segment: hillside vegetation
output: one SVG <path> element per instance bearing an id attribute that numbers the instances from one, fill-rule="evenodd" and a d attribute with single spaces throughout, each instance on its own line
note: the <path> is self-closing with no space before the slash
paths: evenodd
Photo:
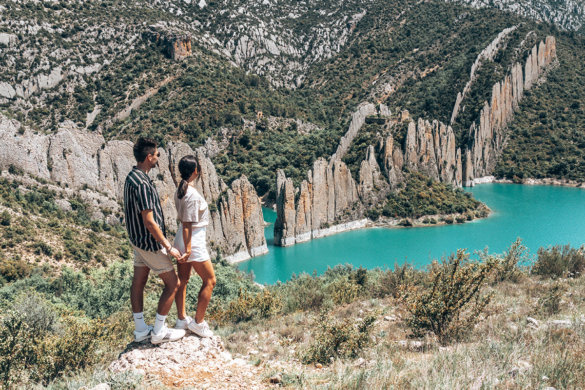
<path id="1" fill-rule="evenodd" d="M 229 2 L 212 2 L 202 8 L 196 4 L 172 3 L 170 7 L 139 2 L 110 2 L 9 3 L 2 7 L 7 19 L 0 23 L 0 30 L 11 36 L 12 42 L 4 46 L 1 81 L 13 87 L 31 85 L 39 87 L 22 98 L 0 98 L 0 105 L 5 113 L 40 131 L 56 131 L 65 119 L 113 138 L 135 138 L 136 134 L 151 135 L 163 143 L 178 138 L 196 147 L 206 145 L 220 173 L 228 183 L 244 172 L 262 195 L 274 196 L 275 173 L 280 167 L 299 184 L 316 158 L 331 156 L 349 123 L 350 116 L 360 102 L 385 102 L 395 114 L 406 108 L 412 118 L 437 119 L 448 124 L 456 97 L 468 81 L 470 69 L 480 52 L 505 28 L 517 28 L 505 38 L 493 60 L 484 61 L 464 102 L 465 108 L 453 125 L 461 147 L 467 140 L 467 132 L 494 83 L 501 80 L 515 61 L 523 60 L 534 43 L 551 34 L 557 37 L 560 63 L 547 82 L 533 91 L 512 125 L 514 141 L 509 156 L 518 148 L 534 155 L 551 153 L 517 146 L 551 145 L 568 136 L 547 132 L 543 142 L 534 143 L 534 117 L 566 124 L 579 137 L 583 113 L 579 108 L 581 58 L 583 54 L 582 36 L 491 9 L 473 9 L 454 4 L 401 0 L 393 3 L 375 2 L 338 4 L 330 1 L 316 8 L 308 4 L 283 4 L 272 10 L 254 2 L 238 8 Z M 557 150 L 558 160 L 547 164 L 557 168 L 523 168 L 506 156 L 497 172 L 499 176 L 552 175 L 577 177 L 579 163 L 568 145 Z M 170 45 L 189 35 L 192 55 L 176 62 L 169 55 Z M 239 53 L 241 39 L 248 39 L 254 50 L 246 55 Z M 60 77 L 45 79 L 49 87 L 41 87 L 34 77 L 46 77 L 57 69 Z M 232 19 L 258 33 L 250 36 L 233 25 Z M 552 115 L 568 108 L 567 118 L 552 119 Z M 113 23 L 108 17 L 110 9 L 120 9 Z M 274 38 L 295 34 L 287 43 Z M 268 18 L 270 25 L 262 29 L 261 17 Z M 356 167 L 365 154 L 353 158 Z M 281 55 L 270 52 L 273 42 Z M 272 17 L 287 10 L 288 17 Z M 291 77 L 300 81 L 286 86 Z"/>

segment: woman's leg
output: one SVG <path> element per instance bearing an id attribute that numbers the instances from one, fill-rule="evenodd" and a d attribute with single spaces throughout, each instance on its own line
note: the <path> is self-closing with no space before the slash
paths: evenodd
<path id="1" fill-rule="evenodd" d="M 192 262 L 194 268 L 197 273 L 202 279 L 202 285 L 198 297 L 197 309 L 195 319 L 195 323 L 201 323 L 204 318 L 205 312 L 210 301 L 213 289 L 216 283 L 216 280 L 212 262 L 210 260 L 203 262 Z"/>
<path id="2" fill-rule="evenodd" d="M 177 314 L 179 319 L 184 320 L 186 316 L 185 304 L 186 294 L 186 290 L 188 282 L 190 278 L 191 270 L 192 266 L 190 261 L 186 263 L 181 263 L 177 264 L 179 282 L 179 286 L 175 296 L 175 301 L 177 309 Z"/>

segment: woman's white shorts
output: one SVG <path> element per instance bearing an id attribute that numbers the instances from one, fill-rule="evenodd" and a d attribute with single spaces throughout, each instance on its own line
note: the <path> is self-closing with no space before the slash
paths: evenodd
<path id="1" fill-rule="evenodd" d="M 199 228 L 193 228 L 192 232 L 191 243 L 191 253 L 186 262 L 204 262 L 210 260 L 210 256 L 207 250 L 206 243 L 206 227 L 201 227 Z M 176 234 L 174 242 L 174 246 L 182 253 L 186 252 L 185 251 L 185 246 L 183 241 L 182 232 L 182 225 L 179 225 L 179 229 Z"/>

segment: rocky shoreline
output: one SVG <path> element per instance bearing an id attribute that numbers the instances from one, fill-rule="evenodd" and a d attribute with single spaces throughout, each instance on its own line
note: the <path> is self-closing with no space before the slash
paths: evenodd
<path id="1" fill-rule="evenodd" d="M 531 178 L 521 179 L 520 181 L 504 178 L 498 179 L 493 176 L 488 176 L 479 178 L 473 180 L 472 186 L 480 184 L 497 183 L 511 184 L 532 185 L 560 186 L 564 187 L 585 188 L 585 182 L 581 182 L 572 180 L 551 178 Z"/>

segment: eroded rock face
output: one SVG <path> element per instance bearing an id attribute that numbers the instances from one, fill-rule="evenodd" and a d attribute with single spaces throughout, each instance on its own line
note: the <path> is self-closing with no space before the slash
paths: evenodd
<path id="1" fill-rule="evenodd" d="M 275 245 L 288 246 L 300 242 L 306 241 L 322 235 L 324 230 L 328 229 L 332 226 L 354 221 L 363 217 L 364 209 L 358 194 L 357 186 L 345 164 L 337 159 L 328 163 L 325 159 L 321 158 L 314 161 L 313 170 L 308 172 L 307 180 L 302 182 L 300 188 L 295 189 L 291 179 L 286 178 L 283 171 L 279 170 L 277 176 L 277 220 L 275 224 Z M 295 195 L 298 191 L 299 195 L 298 200 L 295 201 Z"/>
<path id="2" fill-rule="evenodd" d="M 36 177 L 73 189 L 105 193 L 112 200 L 122 202 L 124 182 L 127 174 L 135 164 L 130 141 L 106 141 L 100 134 L 78 130 L 71 124 L 66 123 L 57 133 L 50 135 L 36 134 L 19 123 L 0 114 L 0 141 L 4 145 L 0 150 L 0 169 L 5 170 L 13 165 Z M 196 156 L 201 166 L 201 178 L 194 184 L 210 205 L 210 224 L 208 228 L 208 241 L 213 254 L 220 252 L 230 260 L 237 261 L 268 252 L 263 230 L 264 224 L 260 201 L 254 189 L 245 176 L 233 182 L 230 189 L 219 177 L 211 160 L 205 156 L 203 149 L 193 150 L 185 143 L 172 143 L 166 148 L 160 148 L 159 166 L 152 169 L 149 173 L 155 184 L 159 193 L 167 227 L 172 231 L 176 231 L 176 212 L 173 201 L 178 175 L 175 171 L 178 161 L 185 155 L 192 154 Z"/>
<path id="3" fill-rule="evenodd" d="M 505 144 L 505 130 L 507 125 L 511 120 L 525 92 L 531 88 L 556 59 L 556 42 L 554 37 L 548 36 L 545 41 L 541 41 L 533 47 L 524 65 L 517 63 L 513 66 L 510 74 L 506 76 L 504 80 L 494 85 L 490 102 L 485 102 L 480 114 L 479 122 L 471 125 L 470 132 L 471 143 L 465 153 L 466 159 L 464 174 L 464 185 L 473 185 L 473 179 L 491 175 Z"/>

